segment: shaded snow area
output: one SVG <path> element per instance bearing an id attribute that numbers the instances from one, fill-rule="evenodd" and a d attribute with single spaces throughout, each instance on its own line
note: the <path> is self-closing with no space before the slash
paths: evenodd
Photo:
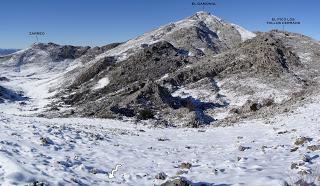
<path id="1" fill-rule="evenodd" d="M 22 51 L 30 50 L 29 52 L 33 54 L 20 59 L 15 56 L 11 57 L 9 61 L 5 63 L 0 63 L 0 76 L 5 77 L 8 81 L 1 81 L 0 86 L 12 91 L 20 94 L 24 99 L 11 100 L 3 104 L 0 104 L 0 112 L 9 113 L 9 114 L 26 115 L 39 113 L 45 110 L 45 106 L 49 104 L 52 100 L 51 97 L 57 93 L 58 89 L 65 80 L 64 75 L 78 66 L 79 66 L 79 62 L 76 60 L 71 60 L 67 59 L 62 61 L 56 62 L 52 61 L 47 52 L 34 49 L 27 49 L 17 52 L 17 54 L 24 52 Z"/>
<path id="2" fill-rule="evenodd" d="M 100 79 L 94 87 L 93 89 L 95 90 L 104 88 L 105 87 L 110 83 L 110 81 L 108 77 L 103 77 L 105 78 Z"/>
<path id="3" fill-rule="evenodd" d="M 27 99 L 8 102 L 4 104 L 0 104 L 0 108 L 2 112 L 16 114 L 28 114 L 37 113 L 41 112 L 46 105 L 50 103 L 50 97 L 56 93 L 55 87 L 57 87 L 61 83 L 60 79 L 61 75 L 60 73 L 33 74 L 25 73 L 11 73 L 11 75 L 6 75 L 11 80 L 7 82 L 2 82 L 1 85 L 7 88 L 17 91 L 21 92 L 21 94 Z"/>
<path id="4" fill-rule="evenodd" d="M 320 141 L 319 128 L 320 106 L 318 98 L 313 103 L 300 108 L 294 112 L 280 115 L 268 120 L 254 120 L 237 124 L 231 127 L 219 128 L 210 127 L 201 129 L 173 128 L 149 128 L 141 124 L 134 124 L 130 121 L 123 121 L 92 119 L 79 119 L 75 118 L 63 119 L 50 119 L 15 116 L 7 114 L 0 114 L 0 182 L 4 185 L 20 185 L 36 183 L 44 183 L 52 185 L 158 185 L 173 177 L 178 176 L 184 177 L 196 185 L 200 183 L 211 185 L 233 185 L 272 186 L 285 185 L 285 181 L 292 183 L 301 178 L 317 184 L 316 180 L 319 173 L 320 161 L 317 149 Z M 120 164 L 114 178 L 109 178 L 108 173 L 118 164 Z M 160 180 L 155 178 L 160 171 L 164 173 L 161 178 L 167 180 Z"/>

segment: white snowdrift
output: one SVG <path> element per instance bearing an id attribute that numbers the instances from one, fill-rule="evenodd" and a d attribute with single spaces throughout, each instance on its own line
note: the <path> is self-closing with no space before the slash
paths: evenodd
<path id="1" fill-rule="evenodd" d="M 96 90 L 106 87 L 110 82 L 109 78 L 107 77 L 103 77 L 105 78 L 100 79 L 94 87 L 93 89 Z"/>

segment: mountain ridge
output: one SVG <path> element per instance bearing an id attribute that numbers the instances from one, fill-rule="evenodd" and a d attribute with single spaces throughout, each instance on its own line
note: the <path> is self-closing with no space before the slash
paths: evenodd
<path id="1" fill-rule="evenodd" d="M 260 117 L 264 116 L 263 112 L 270 115 L 292 107 L 303 95 L 315 93 L 312 89 L 319 86 L 316 79 L 320 77 L 318 72 L 320 68 L 318 64 L 320 47 L 319 43 L 302 35 L 274 30 L 269 32 L 261 32 L 253 33 L 235 24 L 228 23 L 217 17 L 205 12 L 200 12 L 174 23 L 170 23 L 126 42 L 113 44 L 98 48 L 66 46 L 62 46 L 51 43 L 34 45 L 29 49 L 5 58 L 0 59 L 13 67 L 19 66 L 18 74 L 26 77 L 45 78 L 42 73 L 46 72 L 53 74 L 47 84 L 40 84 L 46 89 L 50 89 L 47 99 L 51 100 L 42 110 L 41 115 L 48 117 L 67 117 L 71 116 L 113 118 L 134 118 L 139 120 L 152 119 L 155 125 L 196 127 L 208 124 L 229 123 L 236 120 L 253 116 Z M 38 71 L 37 65 L 45 68 Z"/>

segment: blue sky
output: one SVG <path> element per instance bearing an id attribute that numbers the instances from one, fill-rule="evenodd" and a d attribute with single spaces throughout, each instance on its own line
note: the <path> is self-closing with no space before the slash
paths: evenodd
<path id="1" fill-rule="evenodd" d="M 191 4 L 200 0 L 0 0 L 0 48 L 24 48 L 35 42 L 35 38 L 27 34 L 32 31 L 46 32 L 46 35 L 40 37 L 40 42 L 54 42 L 60 44 L 100 46 L 111 42 L 124 41 L 142 34 L 165 24 L 179 20 L 191 15 L 198 11 L 202 10 L 202 7 L 196 7 Z M 274 28 L 282 29 L 282 26 L 270 26 L 265 23 L 273 17 L 294 17 L 303 23 L 300 25 L 292 25 L 286 26 L 286 30 L 302 33 L 316 39 L 320 40 L 320 11 L 320 0 L 310 0 L 306 1 L 298 0 L 212 0 L 218 5 L 205 8 L 205 10 L 220 17 L 225 20 L 242 26 L 252 31 L 267 31 Z"/>

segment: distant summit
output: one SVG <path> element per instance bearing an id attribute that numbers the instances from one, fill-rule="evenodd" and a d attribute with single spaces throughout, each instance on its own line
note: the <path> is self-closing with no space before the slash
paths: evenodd
<path id="1" fill-rule="evenodd" d="M 21 49 L 0 49 L 0 56 L 3 56 L 11 54 L 16 52 L 20 50 Z"/>
<path id="2" fill-rule="evenodd" d="M 140 50 L 146 46 L 153 44 L 160 41 L 166 41 L 170 43 L 175 47 L 180 49 L 191 55 L 198 55 L 211 53 L 216 54 L 227 50 L 235 46 L 244 41 L 255 37 L 255 34 L 237 25 L 223 21 L 222 19 L 207 12 L 202 11 L 196 13 L 193 15 L 179 21 L 167 24 L 128 41 L 125 43 L 101 55 L 102 58 L 106 56 L 116 56 L 119 61 L 121 61 L 132 55 L 138 50 Z"/>

